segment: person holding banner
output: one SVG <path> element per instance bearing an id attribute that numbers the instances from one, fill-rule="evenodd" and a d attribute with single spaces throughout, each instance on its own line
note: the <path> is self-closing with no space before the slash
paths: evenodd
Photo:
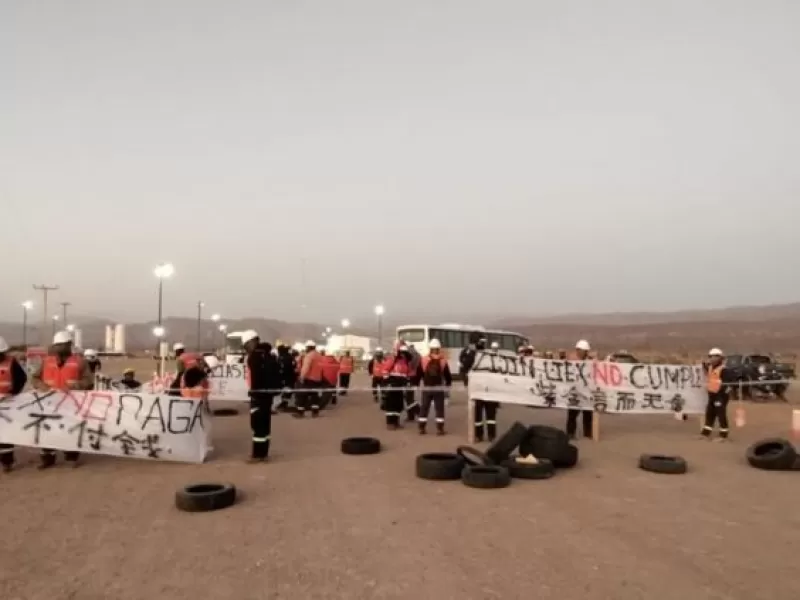
<path id="1" fill-rule="evenodd" d="M 582 413 L 582 427 L 584 437 L 588 438 L 592 437 L 594 415 L 592 410 L 584 410 L 569 408 L 567 412 L 566 432 L 569 438 L 574 440 L 577 435 L 577 422 L 578 416 Z M 579 361 L 585 361 L 590 359 L 589 355 L 591 348 L 588 341 L 583 339 L 576 342 L 574 360 Z M 559 357 L 562 351 L 560 349 Z"/>
<path id="2" fill-rule="evenodd" d="M 73 352 L 72 335 L 67 331 L 59 331 L 55 335 L 49 352 L 39 367 L 33 372 L 32 379 L 34 387 L 39 390 L 57 390 L 61 391 L 78 390 L 89 390 L 93 388 L 94 378 L 90 369 L 83 357 Z M 56 453 L 54 449 L 42 448 L 40 455 L 40 469 L 46 469 L 56 465 Z M 79 466 L 80 452 L 64 451 L 65 461 L 72 463 L 73 468 Z"/>
<path id="3" fill-rule="evenodd" d="M 249 463 L 267 462 L 270 448 L 273 399 L 282 382 L 280 368 L 277 360 L 271 352 L 272 348 L 269 343 L 261 343 L 258 333 L 252 329 L 243 333 L 241 338 L 246 354 L 247 378 L 250 401 L 250 416 L 252 435 L 252 448 Z"/>
<path id="4" fill-rule="evenodd" d="M 731 389 L 737 383 L 734 374 L 724 366 L 724 353 L 718 348 L 712 348 L 709 352 L 709 362 L 703 366 L 706 373 L 708 397 L 704 423 L 701 433 L 702 438 L 710 440 L 713 434 L 713 429 L 716 421 L 719 421 L 719 441 L 727 441 L 729 434 L 729 427 L 727 411 Z"/>
<path id="5" fill-rule="evenodd" d="M 0 337 L 0 402 L 2 402 L 4 397 L 17 395 L 22 392 L 27 382 L 27 373 L 14 356 L 8 354 L 9 346 L 4 338 Z M 3 472 L 8 473 L 12 471 L 15 462 L 14 449 L 14 445 L 0 443 L 0 462 Z"/>

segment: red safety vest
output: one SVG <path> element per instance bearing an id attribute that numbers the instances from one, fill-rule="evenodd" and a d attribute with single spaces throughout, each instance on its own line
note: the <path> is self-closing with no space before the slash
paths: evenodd
<path id="1" fill-rule="evenodd" d="M 315 382 L 320 382 L 323 378 L 322 356 L 316 351 L 311 351 L 306 354 L 304 358 L 304 362 L 305 364 L 308 360 L 309 366 L 305 375 L 305 380 Z"/>
<path id="2" fill-rule="evenodd" d="M 717 367 L 709 368 L 707 374 L 707 389 L 709 393 L 716 393 L 720 391 L 722 387 L 722 374 L 723 366 L 721 365 Z"/>
<path id="3" fill-rule="evenodd" d="M 383 377 L 386 373 L 385 374 L 384 364 L 387 359 L 379 359 L 375 358 L 377 359 L 373 359 L 372 372 L 372 377 Z"/>
<path id="4" fill-rule="evenodd" d="M 53 389 L 65 391 L 74 388 L 78 383 L 82 369 L 82 359 L 78 356 L 73 354 L 67 358 L 63 365 L 59 366 L 57 357 L 53 355 L 48 355 L 44 360 L 42 369 L 41 378 L 45 385 Z"/>
<path id="5" fill-rule="evenodd" d="M 410 377 L 412 373 L 410 363 L 405 359 L 392 356 L 383 364 L 384 374 L 387 376 L 391 376 Z"/>
<path id="6" fill-rule="evenodd" d="M 321 367 L 323 379 L 329 384 L 334 386 L 338 384 L 338 377 L 340 369 L 340 365 L 334 356 L 325 356 L 323 358 Z"/>
<path id="7" fill-rule="evenodd" d="M 434 357 L 429 355 L 422 358 L 421 365 L 423 373 L 426 373 L 428 367 L 431 362 L 435 360 L 439 362 L 440 370 L 443 374 L 447 362 L 445 358 L 441 356 Z"/>
<path id="8" fill-rule="evenodd" d="M 13 358 L 10 356 L 6 356 L 4 360 L 0 362 L 0 397 L 12 394 L 11 393 L 13 383 L 12 372 Z"/>
<path id="9" fill-rule="evenodd" d="M 350 356 L 342 356 L 340 362 L 340 372 L 343 374 L 352 374 L 354 367 L 354 359 Z"/>
<path id="10" fill-rule="evenodd" d="M 198 386 L 192 387 L 187 387 L 185 384 L 185 373 L 181 378 L 180 387 L 180 393 L 182 397 L 198 400 L 203 400 L 207 398 L 209 393 L 209 385 L 208 378 L 204 378 Z"/>
<path id="11" fill-rule="evenodd" d="M 203 368 L 205 365 L 204 358 L 202 354 L 183 352 L 178 359 L 185 368 L 186 369 L 196 366 Z"/>

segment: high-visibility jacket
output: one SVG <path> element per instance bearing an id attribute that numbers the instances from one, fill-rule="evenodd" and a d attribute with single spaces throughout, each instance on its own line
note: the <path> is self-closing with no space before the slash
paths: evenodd
<path id="1" fill-rule="evenodd" d="M 716 367 L 709 367 L 707 374 L 707 391 L 713 394 L 718 393 L 722 388 L 722 372 L 724 367 L 721 365 Z"/>
<path id="2" fill-rule="evenodd" d="M 306 381 L 317 382 L 321 382 L 323 378 L 322 363 L 323 365 L 322 356 L 317 351 L 312 350 L 304 356 L 301 374 Z"/>
<path id="3" fill-rule="evenodd" d="M 200 384 L 194 387 L 189 387 L 185 385 L 185 373 L 181 378 L 180 387 L 180 393 L 182 397 L 198 400 L 202 400 L 208 398 L 209 392 L 209 385 L 208 378 L 204 378 Z"/>
<path id="4" fill-rule="evenodd" d="M 354 360 L 352 356 L 342 356 L 339 363 L 340 367 L 340 372 L 343 374 L 352 374 L 354 369 Z"/>
<path id="5" fill-rule="evenodd" d="M 82 359 L 77 355 L 73 354 L 66 359 L 63 365 L 59 366 L 57 357 L 53 355 L 49 355 L 44 359 L 42 368 L 41 377 L 44 384 L 53 389 L 65 391 L 74 388 L 79 382 L 83 366 Z"/>
<path id="6" fill-rule="evenodd" d="M 322 358 L 321 368 L 324 381 L 330 385 L 336 386 L 338 383 L 338 377 L 340 370 L 340 365 L 334 356 L 326 356 Z"/>
<path id="7" fill-rule="evenodd" d="M 384 364 L 386 361 L 386 359 L 373 358 L 372 365 L 372 376 L 376 378 L 382 378 L 385 374 Z"/>
<path id="8" fill-rule="evenodd" d="M 427 371 L 428 367 L 432 361 L 438 361 L 441 372 L 443 372 L 445 367 L 447 364 L 447 360 L 443 356 L 433 357 L 429 355 L 422 357 L 421 362 L 421 368 L 424 374 Z"/>
<path id="9" fill-rule="evenodd" d="M 13 361 L 12 357 L 6 356 L 0 363 L 0 397 L 11 394 L 13 383 L 12 367 Z"/>
<path id="10" fill-rule="evenodd" d="M 400 377 L 409 377 L 413 375 L 410 362 L 404 358 L 395 356 L 391 356 L 384 362 L 383 366 L 384 376 L 393 377 L 391 376 Z"/>

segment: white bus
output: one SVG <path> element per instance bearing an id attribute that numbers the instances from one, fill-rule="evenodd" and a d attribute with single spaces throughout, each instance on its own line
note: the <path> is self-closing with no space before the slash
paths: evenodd
<path id="1" fill-rule="evenodd" d="M 480 326 L 449 323 L 438 325 L 406 325 L 396 328 L 397 339 L 401 339 L 413 346 L 423 356 L 429 351 L 428 345 L 431 339 L 438 339 L 447 358 L 451 372 L 455 377 L 459 372 L 459 355 L 462 349 L 470 344 L 470 337 L 479 336 L 486 340 L 487 350 L 494 341 L 499 345 L 501 353 L 505 354 L 516 355 L 520 346 L 529 345 L 529 339 L 519 333 L 501 330 L 493 330 Z"/>

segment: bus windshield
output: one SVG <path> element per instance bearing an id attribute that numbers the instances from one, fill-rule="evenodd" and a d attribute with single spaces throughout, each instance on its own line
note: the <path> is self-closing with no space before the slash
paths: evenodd
<path id="1" fill-rule="evenodd" d="M 420 343 L 426 340 L 426 328 L 403 328 L 398 330 L 398 337 L 409 343 Z"/>

